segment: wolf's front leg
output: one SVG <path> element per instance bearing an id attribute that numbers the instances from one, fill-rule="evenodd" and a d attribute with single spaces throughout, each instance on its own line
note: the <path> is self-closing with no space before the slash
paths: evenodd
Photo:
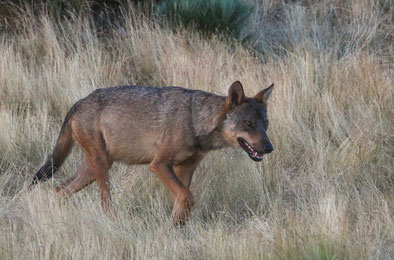
<path id="1" fill-rule="evenodd" d="M 191 212 L 191 210 L 194 204 L 194 201 L 192 195 L 189 190 L 189 194 L 187 198 L 183 197 L 183 198 L 176 197 L 175 200 L 173 209 L 172 214 L 173 220 L 175 225 L 181 226 L 185 225 L 185 224 L 188 219 Z"/>
<path id="2" fill-rule="evenodd" d="M 174 172 L 176 177 L 180 180 L 184 187 L 189 188 L 190 186 L 193 174 L 198 165 L 204 157 L 204 154 L 200 152 L 195 153 L 195 154 L 176 166 L 174 166 Z M 175 202 L 174 204 L 173 213 L 174 221 L 179 224 L 183 225 L 187 219 L 190 213 L 192 205 L 187 202 L 183 203 L 178 203 L 178 197 L 174 193 L 174 198 Z"/>
<path id="3" fill-rule="evenodd" d="M 155 160 L 149 165 L 149 169 L 156 174 L 165 185 L 174 193 L 175 198 L 175 204 L 173 212 L 174 223 L 177 225 L 183 225 L 187 220 L 192 208 L 194 204 L 193 196 L 189 190 L 176 176 L 172 167 L 167 164 L 167 162 Z"/>

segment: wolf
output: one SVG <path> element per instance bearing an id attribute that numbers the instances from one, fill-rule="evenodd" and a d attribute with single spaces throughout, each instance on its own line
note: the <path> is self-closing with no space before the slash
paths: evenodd
<path id="1" fill-rule="evenodd" d="M 50 178 L 62 165 L 75 143 L 83 150 L 84 160 L 73 176 L 55 188 L 56 192 L 62 196 L 69 196 L 96 181 L 100 191 L 102 208 L 108 212 L 113 212 L 110 194 L 108 171 L 116 160 L 130 165 L 139 164 L 149 164 L 149 168 L 173 193 L 175 202 L 172 214 L 175 225 L 183 225 L 188 218 L 194 203 L 193 196 L 189 189 L 193 174 L 198 165 L 208 152 L 230 146 L 240 147 L 256 162 L 262 161 L 264 155 L 274 150 L 267 134 L 269 122 L 267 115 L 267 102 L 273 90 L 273 84 L 252 97 L 245 97 L 242 84 L 236 80 L 229 88 L 227 97 L 198 90 L 193 90 L 177 87 L 122 86 L 98 89 L 74 104 L 66 116 L 61 128 L 54 150 L 45 163 L 37 172 L 33 178 L 32 185 Z"/>

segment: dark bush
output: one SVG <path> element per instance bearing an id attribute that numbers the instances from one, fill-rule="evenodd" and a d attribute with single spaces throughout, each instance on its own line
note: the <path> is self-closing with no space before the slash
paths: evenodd
<path id="1" fill-rule="evenodd" d="M 182 25 L 188 27 L 193 27 L 205 33 L 211 34 L 214 33 L 219 33 L 228 34 L 237 38 L 239 38 L 242 29 L 248 21 L 249 18 L 253 10 L 253 6 L 241 0 L 161 0 L 156 6 L 156 14 L 166 16 L 169 20 L 177 25 Z"/>

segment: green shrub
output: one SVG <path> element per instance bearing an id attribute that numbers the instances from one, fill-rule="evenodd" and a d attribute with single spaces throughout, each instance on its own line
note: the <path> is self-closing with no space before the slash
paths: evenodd
<path id="1" fill-rule="evenodd" d="M 249 18 L 253 10 L 253 6 L 241 0 L 162 0 L 156 5 L 156 14 L 166 16 L 169 20 L 177 25 L 190 26 L 209 34 L 216 33 L 224 33 L 239 38 L 242 29 L 248 21 Z"/>

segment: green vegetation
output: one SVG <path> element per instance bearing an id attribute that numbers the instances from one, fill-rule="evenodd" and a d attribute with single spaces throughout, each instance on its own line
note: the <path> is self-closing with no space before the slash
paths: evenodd
<path id="1" fill-rule="evenodd" d="M 245 1 L 239 0 L 163 0 L 158 3 L 155 10 L 157 14 L 166 16 L 169 19 L 176 25 L 180 25 L 195 28 L 207 34 L 221 33 L 230 35 L 238 38 L 241 34 L 241 31 L 248 22 L 253 10 L 253 6 Z"/>

